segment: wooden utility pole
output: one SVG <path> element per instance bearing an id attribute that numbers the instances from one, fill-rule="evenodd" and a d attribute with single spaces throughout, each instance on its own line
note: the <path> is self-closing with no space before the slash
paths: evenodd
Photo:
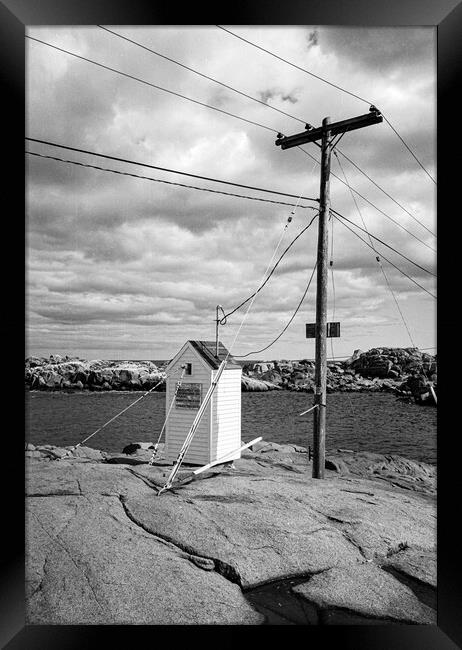
<path id="1" fill-rule="evenodd" d="M 323 130 L 321 148 L 320 206 L 318 224 L 317 269 L 316 316 L 315 351 L 315 377 L 314 404 L 318 407 L 314 410 L 313 441 L 314 452 L 313 459 L 313 478 L 324 478 L 325 456 L 326 417 L 326 391 L 327 369 L 326 341 L 327 321 L 327 302 L 328 268 L 327 264 L 328 250 L 328 223 L 330 203 L 330 177 L 331 143 L 329 142 L 330 132 L 328 127 L 330 123 L 330 117 L 325 117 L 323 121 Z"/>
<path id="2" fill-rule="evenodd" d="M 311 142 L 321 141 L 321 167 L 318 230 L 316 312 L 315 339 L 315 378 L 314 401 L 313 450 L 313 478 L 324 478 L 325 464 L 327 359 L 326 350 L 327 325 L 328 245 L 328 223 L 330 207 L 330 196 L 329 187 L 331 152 L 344 133 L 377 123 L 382 122 L 383 118 L 375 107 L 371 106 L 370 113 L 331 124 L 329 117 L 325 117 L 321 127 L 316 129 L 307 124 L 305 132 L 286 137 L 279 134 L 275 144 L 285 149 Z M 339 137 L 334 144 L 335 136 Z"/>

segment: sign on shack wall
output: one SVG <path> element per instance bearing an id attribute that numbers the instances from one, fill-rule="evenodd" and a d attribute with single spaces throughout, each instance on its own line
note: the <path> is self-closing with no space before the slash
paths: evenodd
<path id="1" fill-rule="evenodd" d="M 201 383 L 184 383 L 179 387 L 175 401 L 175 406 L 178 408 L 183 408 L 198 409 L 201 403 L 202 385 Z"/>

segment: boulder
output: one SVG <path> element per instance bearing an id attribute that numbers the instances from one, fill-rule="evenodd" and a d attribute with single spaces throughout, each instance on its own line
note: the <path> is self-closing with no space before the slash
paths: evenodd
<path id="1" fill-rule="evenodd" d="M 120 369 L 121 368 L 118 368 L 114 369 L 114 375 L 120 383 L 127 383 L 132 379 L 133 375 L 131 370 L 129 369 L 124 368 Z"/>
<path id="2" fill-rule="evenodd" d="M 105 382 L 110 384 L 112 380 L 113 376 L 113 371 L 109 368 L 104 368 L 100 370 L 90 372 L 89 382 L 95 383 L 102 386 Z"/>
<path id="3" fill-rule="evenodd" d="M 275 365 L 271 362 L 261 362 L 259 363 L 254 364 L 251 368 L 252 371 L 258 374 L 261 374 L 268 371 L 273 369 Z"/>
<path id="4" fill-rule="evenodd" d="M 59 389 L 62 383 L 63 379 L 57 372 L 49 372 L 44 376 L 45 384 L 45 388 L 51 390 Z"/>
<path id="5" fill-rule="evenodd" d="M 32 378 L 31 385 L 31 389 L 36 390 L 43 390 L 45 385 L 45 381 L 42 376 L 38 375 L 36 375 Z"/>
<path id="6" fill-rule="evenodd" d="M 261 380 L 251 377 L 242 374 L 241 379 L 241 390 L 246 391 L 265 391 L 277 389 L 279 387 L 269 382 Z"/>
<path id="7" fill-rule="evenodd" d="M 282 383 L 282 377 L 280 373 L 275 370 L 271 370 L 264 372 L 260 377 L 262 380 L 271 382 L 272 383 L 278 385 Z"/>
<path id="8" fill-rule="evenodd" d="M 83 370 L 77 370 L 73 375 L 71 379 L 72 383 L 76 384 L 80 382 L 82 386 L 86 384 L 88 380 L 89 376 L 90 373 Z"/>
<path id="9" fill-rule="evenodd" d="M 358 349 L 354 351 L 353 355 L 344 361 L 344 366 L 348 367 L 352 365 L 354 362 L 358 361 L 360 357 L 364 354 L 360 349 Z"/>
<path id="10" fill-rule="evenodd" d="M 32 368 L 39 367 L 43 364 L 44 360 L 42 358 L 38 357 L 31 356 L 26 359 L 25 363 L 26 367 Z"/>
<path id="11" fill-rule="evenodd" d="M 275 368 L 278 372 L 282 373 L 283 372 L 288 372 L 288 373 L 292 372 L 293 368 L 293 363 L 289 361 L 277 361 L 279 362 L 275 362 Z"/>
<path id="12" fill-rule="evenodd" d="M 136 443 L 131 443 L 123 448 L 122 453 L 127 454 L 132 454 L 136 452 L 136 451 L 140 449 L 145 450 L 154 449 L 154 445 L 150 442 L 140 442 Z"/>
<path id="13" fill-rule="evenodd" d="M 39 458 L 42 456 L 41 452 L 37 449 L 33 449 L 35 450 L 26 450 L 25 453 L 25 457 L 28 458 Z"/>
<path id="14" fill-rule="evenodd" d="M 93 461 L 100 461 L 104 460 L 106 456 L 105 452 L 89 447 L 80 445 L 75 447 L 71 448 L 72 455 L 77 458 L 86 459 Z"/>

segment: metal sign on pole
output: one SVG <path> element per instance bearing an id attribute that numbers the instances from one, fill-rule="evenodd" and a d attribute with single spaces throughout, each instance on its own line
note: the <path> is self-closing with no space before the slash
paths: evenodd
<path id="1" fill-rule="evenodd" d="M 340 322 L 327 322 L 326 333 L 327 338 L 340 337 Z M 317 329 L 316 327 L 316 323 L 310 323 L 306 325 L 306 338 L 315 338 Z"/>

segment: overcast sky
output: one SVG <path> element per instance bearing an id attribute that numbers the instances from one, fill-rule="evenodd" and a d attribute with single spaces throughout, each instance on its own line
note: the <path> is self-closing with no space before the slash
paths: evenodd
<path id="1" fill-rule="evenodd" d="M 229 311 L 259 287 L 293 207 L 227 196 L 163 184 L 27 155 L 27 228 L 28 354 L 74 354 L 83 358 L 130 359 L 171 358 L 187 339 L 215 339 L 215 305 Z M 319 197 L 319 165 L 297 148 L 283 151 L 275 145 L 275 132 L 198 105 L 27 39 L 27 133 L 30 137 L 199 175 L 314 198 Z M 304 121 L 318 127 L 326 115 L 335 121 L 367 113 L 369 105 L 216 28 L 107 26 L 119 33 L 266 103 L 258 104 L 96 27 L 29 27 L 27 34 L 144 80 L 289 135 L 304 130 Z M 235 27 L 230 30 L 377 105 L 428 171 L 436 179 L 436 36 L 434 28 Z M 435 300 L 387 262 L 382 264 L 395 301 L 371 249 L 335 219 L 333 226 L 333 266 L 335 292 L 329 275 L 328 320 L 341 321 L 341 337 L 332 340 L 335 355 L 348 356 L 355 349 L 388 346 L 431 348 L 436 345 Z M 348 183 L 388 215 L 389 219 L 357 195 L 357 205 L 369 231 L 429 271 L 436 272 L 436 239 L 427 229 L 436 234 L 436 186 L 385 121 L 345 135 L 338 148 L 413 215 L 414 219 L 339 155 Z M 300 301 L 316 261 L 317 221 L 293 245 L 251 307 L 231 352 L 242 356 L 265 347 L 282 331 Z M 251 196 L 298 203 L 294 200 L 108 160 L 29 142 L 27 150 L 160 179 Z M 265 359 L 314 357 L 314 340 L 305 338 L 305 324 L 315 320 L 315 280 L 288 331 L 269 349 L 251 357 Z M 331 207 L 364 227 L 348 187 L 331 177 Z M 377 250 L 431 293 L 436 293 L 435 278 L 378 243 Z M 313 202 L 301 200 L 273 261 L 315 214 Z M 230 348 L 246 311 L 243 307 L 220 330 L 220 339 Z M 332 156 L 332 172 L 344 179 L 336 158 Z M 319 148 L 310 143 L 303 148 L 319 159 Z M 270 105 L 301 120 L 271 110 Z"/>

